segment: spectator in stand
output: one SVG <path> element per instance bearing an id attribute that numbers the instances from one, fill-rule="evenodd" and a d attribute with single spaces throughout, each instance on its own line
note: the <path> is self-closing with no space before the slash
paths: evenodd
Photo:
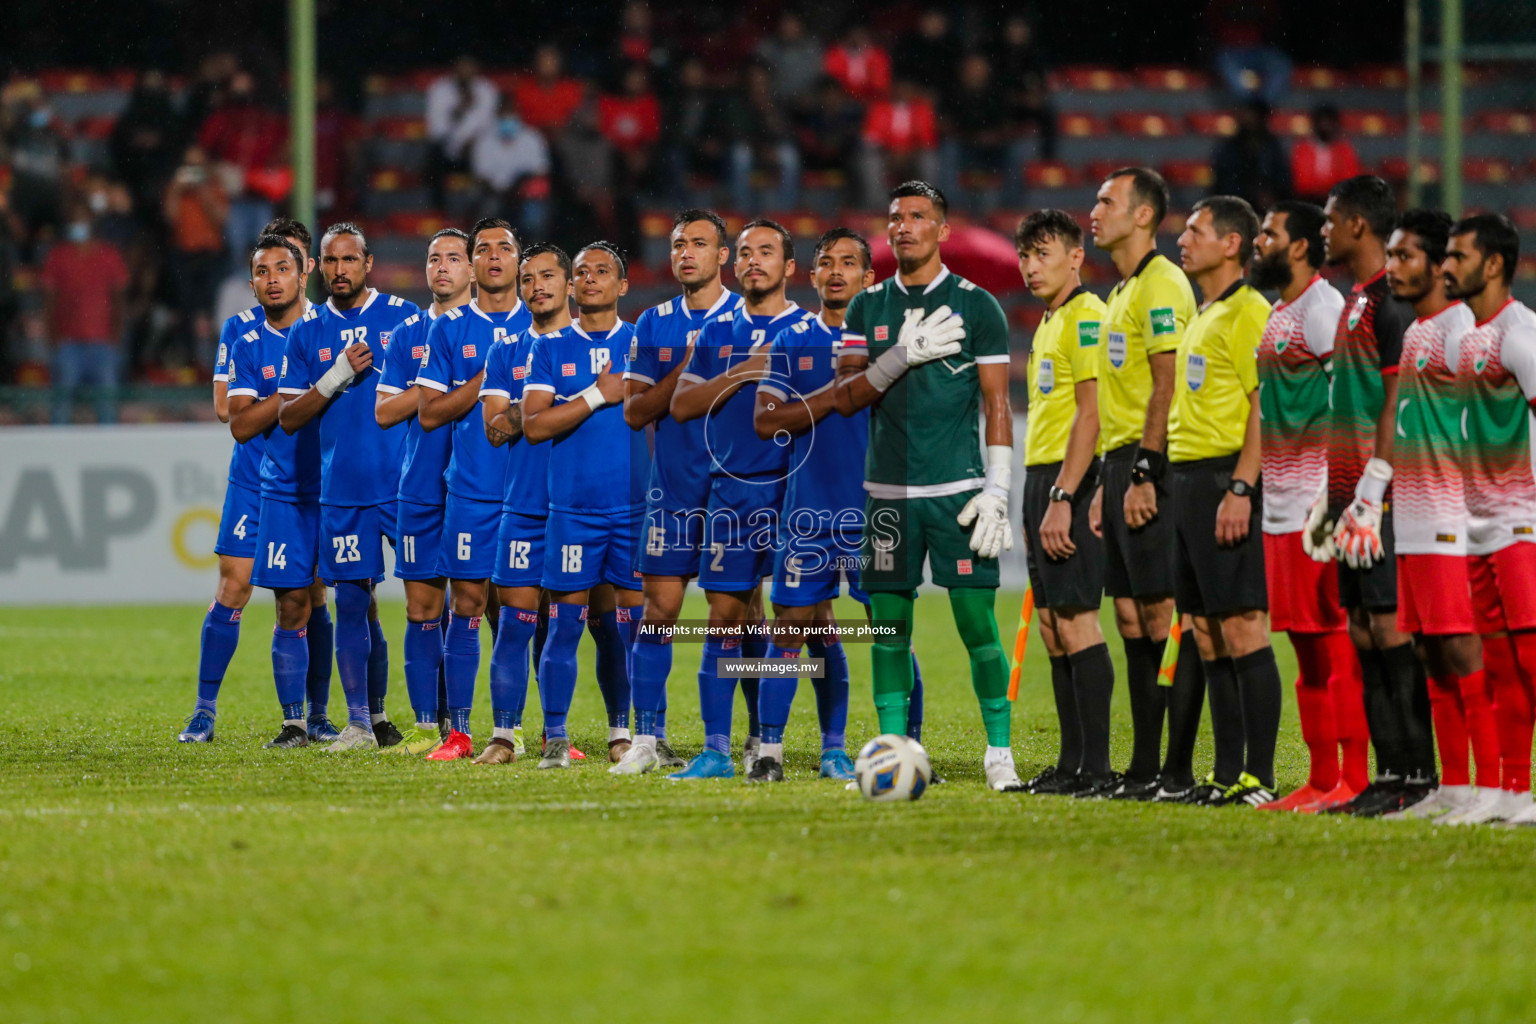
<path id="1" fill-rule="evenodd" d="M 174 294 L 184 364 L 200 360 L 204 349 L 214 343 L 212 311 L 223 270 L 224 231 L 229 212 L 229 201 L 202 148 L 190 146 L 165 191 L 163 209 L 169 237 L 168 277 Z"/>
<path id="2" fill-rule="evenodd" d="M 912 82 L 897 78 L 890 97 L 870 104 L 867 110 L 862 139 L 862 171 L 865 206 L 879 208 L 885 204 L 889 178 L 933 180 L 937 177 L 937 129 L 933 106 Z"/>
<path id="3" fill-rule="evenodd" d="M 115 122 L 110 140 L 110 148 L 114 169 L 130 190 L 135 210 L 141 219 L 149 220 L 157 214 L 166 183 L 177 164 L 183 141 L 183 124 L 169 93 L 164 73 L 151 68 L 140 75 L 126 107 Z"/>
<path id="4" fill-rule="evenodd" d="M 119 252 L 108 243 L 93 239 L 90 212 L 82 205 L 72 207 L 63 239 L 52 247 L 44 263 L 40 280 L 44 292 L 48 337 L 53 346 L 52 371 L 54 394 L 52 418 L 55 425 L 72 422 L 72 399 L 83 384 L 93 389 L 98 423 L 116 423 L 116 392 L 121 372 L 121 346 L 128 272 Z"/>
<path id="5" fill-rule="evenodd" d="M 332 80 L 322 76 L 316 82 L 315 157 L 316 188 L 315 203 L 317 216 L 323 223 L 350 220 L 360 165 L 360 120 L 337 101 Z"/>
<path id="6" fill-rule="evenodd" d="M 732 203 L 738 211 L 745 212 L 755 209 L 753 182 L 754 171 L 762 170 L 776 177 L 778 188 L 762 197 L 763 203 L 775 212 L 792 209 L 798 201 L 800 162 L 791 122 L 775 100 L 772 89 L 772 73 L 766 64 L 754 59 L 747 64 L 743 87 L 728 90 L 721 98 L 723 120 L 731 140 L 729 180 Z"/>
<path id="7" fill-rule="evenodd" d="M 618 155 L 622 171 L 621 178 L 632 188 L 640 187 L 649 177 L 652 155 L 661 133 L 661 111 L 659 102 L 651 89 L 647 70 L 643 64 L 635 63 L 627 66 L 621 76 L 619 92 L 604 94 L 598 101 L 597 112 L 599 130 Z"/>
<path id="8" fill-rule="evenodd" d="M 198 134 L 197 143 L 210 159 L 224 165 L 224 172 L 232 190 L 225 225 L 226 250 L 232 272 L 247 273 L 246 258 L 249 248 L 273 213 L 273 199 L 258 187 L 258 176 L 277 167 L 286 156 L 287 126 L 284 118 L 261 104 L 256 94 L 256 80 L 249 72 L 239 71 L 230 79 L 228 101 L 209 115 Z"/>
<path id="9" fill-rule="evenodd" d="M 1212 195 L 1237 195 L 1246 200 L 1257 210 L 1268 210 L 1278 201 L 1292 197 L 1292 186 L 1289 161 L 1283 145 L 1269 128 L 1269 106 L 1261 100 L 1254 99 L 1242 106 L 1237 113 L 1237 130 L 1232 136 L 1219 142 L 1214 154 Z"/>
<path id="10" fill-rule="evenodd" d="M 859 22 L 853 22 L 843 34 L 840 41 L 826 51 L 823 70 L 839 82 L 848 94 L 865 103 L 885 99 L 891 91 L 891 61 L 886 52 L 875 44 L 869 30 Z"/>
<path id="11" fill-rule="evenodd" d="M 478 61 L 467 55 L 456 59 L 452 72 L 433 80 L 426 93 L 426 131 L 429 148 L 424 181 L 434 206 L 440 210 L 445 206 L 446 178 L 451 173 L 469 173 L 469 149 L 474 140 L 490 130 L 496 118 L 499 101 L 498 89 L 480 72 Z"/>
<path id="12" fill-rule="evenodd" d="M 858 102 L 851 98 L 837 81 L 829 76 L 824 76 L 819 87 L 817 100 L 799 122 L 799 146 L 802 163 L 806 170 L 841 174 L 850 194 L 846 198 L 851 204 L 859 198 L 851 194 L 856 177 L 855 159 L 861 148 L 864 112 Z"/>
<path id="13" fill-rule="evenodd" d="M 996 175 L 1002 185 L 1008 163 L 1010 118 L 1006 105 L 996 101 L 991 64 L 985 56 L 972 52 L 961 61 L 958 81 L 945 91 L 943 113 L 947 136 L 944 143 L 944 170 L 951 201 L 967 199 L 973 176 L 980 174 Z"/>
<path id="14" fill-rule="evenodd" d="M 1354 147 L 1341 133 L 1340 113 L 1334 105 L 1326 103 L 1316 106 L 1310 113 L 1311 135 L 1295 142 L 1291 157 L 1292 178 L 1297 197 L 1321 205 L 1325 203 L 1328 192 L 1335 183 L 1361 174 L 1360 162 Z"/>
<path id="15" fill-rule="evenodd" d="M 1210 0 L 1204 21 L 1213 36 L 1216 70 L 1231 95 L 1240 100 L 1258 99 L 1272 106 L 1289 90 L 1292 71 L 1292 60 L 1272 42 L 1282 37 L 1284 26 L 1283 9 L 1278 0 Z"/>
<path id="16" fill-rule="evenodd" d="M 823 76 L 824 48 L 820 40 L 807 34 L 804 21 L 798 13 L 787 10 L 781 17 L 774 35 L 763 39 L 757 47 L 756 56 L 773 70 L 773 95 L 781 110 L 799 117 L 812 110 L 819 84 Z"/>
<path id="17" fill-rule="evenodd" d="M 546 139 L 540 131 L 523 121 L 514 97 L 503 96 L 493 125 L 474 140 L 470 152 L 471 168 L 481 188 L 480 216 L 508 216 L 518 227 L 523 238 L 544 238 L 548 225 L 550 154 Z"/>
<path id="18" fill-rule="evenodd" d="M 570 238 L 616 238 L 626 247 L 634 245 L 638 237 L 638 211 L 634 200 L 639 188 L 617 183 L 630 165 L 602 129 L 598 103 L 590 98 L 574 111 L 564 130 L 553 143 L 554 171 L 551 177 L 552 199 L 561 233 Z"/>
<path id="19" fill-rule="evenodd" d="M 240 69 L 238 61 L 232 53 L 225 51 L 216 51 L 205 56 L 200 60 L 196 74 L 187 87 L 182 108 L 182 123 L 194 134 L 227 99 L 230 82 Z M 172 161 L 179 161 L 181 150 L 178 146 Z M 159 193 L 155 194 L 155 203 L 159 202 Z"/>
<path id="20" fill-rule="evenodd" d="M 949 15 L 942 9 L 930 6 L 921 13 L 915 30 L 900 35 L 893 51 L 892 62 L 896 74 L 921 88 L 931 101 L 938 102 L 945 93 L 953 89 L 961 56 L 961 47 L 952 32 Z"/>
<path id="21" fill-rule="evenodd" d="M 165 247 L 159 205 L 154 210 L 154 220 L 147 223 L 137 217 L 132 196 L 127 186 L 99 175 L 87 177 L 83 192 L 93 217 L 92 236 L 115 247 L 127 266 L 129 281 L 125 294 L 122 374 L 125 379 L 133 378 L 142 364 L 145 351 L 156 337 L 155 298 L 161 281 Z M 166 335 L 173 325 L 167 324 L 157 334 Z M 212 356 L 211 342 L 204 355 Z"/>
<path id="22" fill-rule="evenodd" d="M 614 66 L 623 67 L 634 64 L 649 65 L 662 53 L 656 47 L 653 32 L 653 21 L 649 5 L 641 0 L 630 0 L 623 8 L 620 21 L 620 29 L 614 52 Z"/>
<path id="23" fill-rule="evenodd" d="M 11 169 L 10 206 L 24 227 L 23 255 L 33 252 L 40 233 L 46 228 L 57 229 L 62 221 L 66 152 L 65 143 L 37 82 L 23 79 L 9 85 L 0 94 L 0 130 L 4 160 Z"/>
<path id="24" fill-rule="evenodd" d="M 663 122 L 666 127 L 664 162 L 666 176 L 675 204 L 686 205 L 690 200 L 689 176 L 696 173 L 720 174 L 727 154 L 717 125 L 719 105 L 708 86 L 704 63 L 691 55 L 682 62 L 675 85 L 669 96 Z"/>
<path id="25" fill-rule="evenodd" d="M 1014 143 L 1010 157 L 1010 182 L 1016 185 L 1022 182 L 1022 167 L 1030 152 L 1025 132 L 1031 129 L 1038 140 L 1036 151 L 1041 159 L 1054 159 L 1056 152 L 1056 116 L 1051 104 L 1047 81 L 1047 69 L 1041 48 L 1037 45 L 1033 25 L 1025 15 L 1014 14 L 1008 18 L 993 54 L 993 77 L 1009 112 Z"/>
<path id="26" fill-rule="evenodd" d="M 582 81 L 565 75 L 562 53 L 554 44 L 546 43 L 535 50 L 532 74 L 520 77 L 514 91 L 517 109 L 525 122 L 550 138 L 557 136 L 586 95 Z"/>
<path id="27" fill-rule="evenodd" d="M 15 270 L 20 261 L 20 249 L 21 223 L 11 209 L 7 192 L 0 188 L 0 381 L 13 381 L 15 374 L 15 367 L 21 358 L 13 347 L 17 339 L 17 326 L 19 319 L 20 305 L 15 282 Z"/>

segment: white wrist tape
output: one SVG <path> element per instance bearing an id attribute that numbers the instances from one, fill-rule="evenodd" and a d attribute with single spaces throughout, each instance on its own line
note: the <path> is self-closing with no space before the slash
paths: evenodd
<path id="1" fill-rule="evenodd" d="M 1394 471 L 1391 465 L 1384 460 L 1374 457 L 1369 460 L 1357 485 L 1356 497 L 1368 503 L 1378 506 L 1382 504 L 1386 490 L 1392 480 Z"/>
<path id="2" fill-rule="evenodd" d="M 586 402 L 591 410 L 595 411 L 609 404 L 595 383 L 579 393 L 578 397 Z"/>
<path id="3" fill-rule="evenodd" d="M 316 390 L 324 397 L 328 399 L 351 383 L 355 375 L 347 358 L 344 353 L 316 383 Z"/>
<path id="4" fill-rule="evenodd" d="M 907 350 L 904 346 L 898 345 L 887 350 L 873 360 L 866 371 L 866 378 L 873 387 L 883 393 L 908 371 Z"/>
<path id="5" fill-rule="evenodd" d="M 1011 471 L 1012 447 L 1005 445 L 988 445 L 986 450 L 987 464 L 985 475 L 984 491 L 999 494 L 1005 497 L 1009 494 L 1011 487 Z"/>

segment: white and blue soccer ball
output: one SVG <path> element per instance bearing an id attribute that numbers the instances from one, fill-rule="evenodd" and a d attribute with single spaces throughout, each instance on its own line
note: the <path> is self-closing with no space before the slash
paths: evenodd
<path id="1" fill-rule="evenodd" d="M 902 735 L 886 734 L 869 741 L 860 751 L 853 767 L 860 791 L 867 799 L 878 801 L 911 801 L 923 796 L 932 779 L 932 770 L 928 755 L 919 743 Z"/>

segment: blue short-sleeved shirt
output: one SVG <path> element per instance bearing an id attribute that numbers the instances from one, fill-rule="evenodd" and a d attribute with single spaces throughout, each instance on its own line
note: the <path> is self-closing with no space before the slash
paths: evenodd
<path id="1" fill-rule="evenodd" d="M 862 482 L 869 430 L 867 408 L 850 417 L 830 413 L 805 432 L 792 437 L 789 447 L 789 476 L 779 521 L 801 535 L 861 528 L 865 504 Z M 835 384 L 836 366 L 841 347 L 841 329 L 827 327 L 819 315 L 809 320 L 801 320 L 775 335 L 769 355 L 773 376 L 759 384 L 757 390 L 779 401 L 799 401 Z"/>
<path id="2" fill-rule="evenodd" d="M 376 390 L 395 326 L 419 309 L 408 300 L 369 289 L 363 301 L 353 309 L 340 310 L 330 301 L 309 311 L 289 335 L 286 365 L 278 390 L 285 395 L 302 395 L 339 360 L 345 359 L 345 349 L 360 341 L 368 343 L 375 365 L 334 395 L 315 418 L 320 424 L 322 504 L 358 507 L 383 504 L 396 499 L 405 432 L 401 424 L 384 431 L 375 416 Z"/>
<path id="3" fill-rule="evenodd" d="M 753 422 L 756 387 L 743 386 L 704 417 L 710 474 L 746 477 L 783 474 L 789 467 L 788 446 L 758 438 Z M 700 383 L 711 380 L 766 349 L 772 336 L 790 325 L 813 317 L 794 303 L 776 316 L 750 316 L 743 307 L 719 314 L 705 325 L 681 379 Z"/>
<path id="4" fill-rule="evenodd" d="M 452 448 L 452 430 L 444 429 L 428 432 L 422 428 L 417 417 L 413 416 L 406 421 L 398 493 L 399 499 L 427 505 L 444 505 L 446 498 L 446 471 Z M 390 395 L 400 394 L 413 386 L 426 358 L 428 331 L 435 317 L 428 308 L 410 316 L 394 330 L 383 373 L 377 387 L 379 393 Z"/>
<path id="5" fill-rule="evenodd" d="M 645 433 L 630 429 L 624 420 L 622 402 L 600 407 L 574 429 L 551 440 L 549 458 L 549 505 L 551 512 L 624 513 L 643 506 L 649 456 Z M 613 374 L 625 372 L 635 328 L 621 321 L 606 334 L 590 335 L 578 325 L 541 337 L 533 349 L 533 360 L 523 392 L 544 391 L 553 394 L 555 406 L 566 403 L 594 384 L 603 366 L 610 363 Z"/>
<path id="6" fill-rule="evenodd" d="M 549 511 L 549 492 L 548 485 L 550 444 L 532 444 L 525 438 L 520 438 L 501 448 L 506 454 L 506 470 L 502 500 L 504 510 L 537 517 L 546 517 Z M 514 406 L 521 402 L 529 376 L 535 345 L 560 334 L 559 330 L 540 336 L 530 328 L 520 334 L 508 337 L 493 347 L 486 361 L 486 374 L 480 394 L 507 398 Z"/>
<path id="7" fill-rule="evenodd" d="M 222 326 L 213 376 L 214 381 L 227 381 L 235 347 L 241 336 L 262 325 L 266 319 L 263 309 L 258 305 L 242 311 L 226 319 Z M 228 482 L 256 491 L 260 488 L 260 467 L 264 452 L 264 441 L 258 437 L 234 446 L 229 467 Z"/>
<path id="8" fill-rule="evenodd" d="M 259 490 L 263 497 L 290 502 L 312 501 L 318 498 L 321 489 L 319 424 L 312 420 L 293 435 L 287 434 L 276 420 L 264 433 L 246 444 L 262 444 Z M 260 324 L 238 338 L 228 362 L 229 396 L 246 395 L 261 401 L 277 392 L 282 377 L 289 337 L 297 324 L 281 331 L 263 319 Z"/>
<path id="9" fill-rule="evenodd" d="M 702 419 L 681 423 L 664 414 L 654 425 L 654 449 L 648 474 L 647 490 L 653 507 L 671 511 L 702 509 L 707 506 L 709 462 L 705 456 L 704 423 Z M 688 310 L 684 297 L 675 298 L 643 312 L 635 326 L 625 378 L 654 385 L 688 359 L 688 348 L 704 324 L 722 311 L 737 308 L 742 302 L 737 294 L 726 290 L 708 310 Z"/>
<path id="10" fill-rule="evenodd" d="M 433 322 L 428 333 L 427 359 L 416 377 L 416 385 L 446 393 L 471 381 L 485 369 L 488 354 L 495 345 L 527 329 L 532 317 L 521 301 L 507 313 L 486 313 L 474 302 L 452 309 Z M 452 450 L 446 476 L 447 491 L 457 496 L 474 500 L 499 502 L 503 500 L 507 462 L 505 448 L 497 449 L 486 439 L 481 405 L 478 401 L 452 426 Z"/>

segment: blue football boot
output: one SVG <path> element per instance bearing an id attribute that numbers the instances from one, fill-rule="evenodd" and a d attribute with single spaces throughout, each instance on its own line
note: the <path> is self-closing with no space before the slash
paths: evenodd
<path id="1" fill-rule="evenodd" d="M 308 718 L 307 723 L 307 733 L 310 741 L 317 743 L 333 742 L 339 738 L 341 733 L 331 721 L 325 716 Z"/>
<path id="2" fill-rule="evenodd" d="M 712 749 L 706 749 L 698 755 L 681 771 L 667 775 L 668 779 L 681 780 L 725 778 L 733 778 L 735 773 L 734 765 L 730 756 Z"/>
<path id="3" fill-rule="evenodd" d="M 205 709 L 198 709 L 188 721 L 185 727 L 178 736 L 178 742 L 187 743 L 205 743 L 213 741 L 215 730 L 215 716 Z"/>
<path id="4" fill-rule="evenodd" d="M 855 775 L 852 762 L 845 750 L 840 748 L 835 748 L 824 751 L 821 756 L 820 765 L 820 778 L 846 781 L 854 779 Z"/>

